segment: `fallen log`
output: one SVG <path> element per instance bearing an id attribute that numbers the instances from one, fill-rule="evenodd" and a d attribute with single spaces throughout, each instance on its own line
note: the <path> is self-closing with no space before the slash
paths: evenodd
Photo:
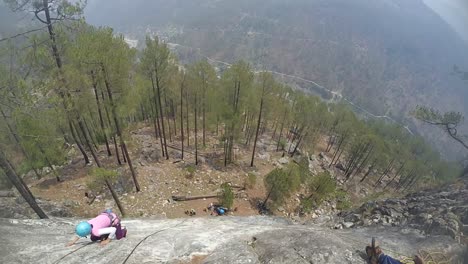
<path id="1" fill-rule="evenodd" d="M 230 185 L 230 187 L 235 189 L 239 189 L 240 191 L 245 190 L 245 186 L 234 185 Z"/>
<path id="2" fill-rule="evenodd" d="M 202 199 L 218 198 L 220 196 L 218 195 L 207 195 L 205 196 L 172 196 L 172 200 L 175 201 L 186 201 Z M 238 192 L 233 195 L 237 198 L 239 198 L 241 194 L 241 192 Z"/>
<path id="3" fill-rule="evenodd" d="M 167 144 L 167 147 L 175 150 L 182 151 L 181 148 L 174 145 Z M 194 155 L 196 154 L 192 151 L 185 149 L 184 148 L 184 153 L 188 153 L 189 154 Z M 199 156 L 206 158 L 207 158 L 207 154 L 205 153 L 201 153 L 199 150 L 198 155 Z"/>
<path id="4" fill-rule="evenodd" d="M 216 198 L 219 196 L 217 195 L 208 195 L 204 196 L 172 196 L 172 200 L 177 201 L 185 201 L 194 200 L 203 199 Z"/>

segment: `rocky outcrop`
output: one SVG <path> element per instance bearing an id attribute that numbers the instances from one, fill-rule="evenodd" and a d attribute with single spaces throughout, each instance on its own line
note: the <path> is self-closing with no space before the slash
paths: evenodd
<path id="1" fill-rule="evenodd" d="M 375 225 L 392 226 L 406 226 L 418 229 L 429 235 L 446 235 L 450 236 L 458 241 L 463 241 L 468 233 L 468 181 L 466 180 L 435 190 L 426 190 L 411 194 L 401 199 L 388 199 L 380 201 L 371 201 L 366 203 L 359 208 L 355 210 L 341 214 L 343 223 L 353 223 L 353 226 L 371 226 Z"/>
<path id="2" fill-rule="evenodd" d="M 102 247 L 85 239 L 80 240 L 74 247 L 65 247 L 66 243 L 72 238 L 74 226 L 80 220 L 74 219 L 28 220 L 0 219 L 0 232 L 2 236 L 0 243 L 0 263 L 128 263 L 302 263 L 365 263 L 363 250 L 372 237 L 376 237 L 386 251 L 396 257 L 411 256 L 420 249 L 433 250 L 449 254 L 456 254 L 461 251 L 461 247 L 448 237 L 442 236 L 428 239 L 415 230 L 391 228 L 375 227 L 357 229 L 335 230 L 318 226 L 293 224 L 283 219 L 257 216 L 255 217 L 218 217 L 163 220 L 134 220 L 124 219 L 122 223 L 129 229 L 128 237 L 119 241 L 112 241 L 109 245 Z"/>
<path id="3" fill-rule="evenodd" d="M 34 212 L 22 197 L 18 196 L 19 197 L 0 197 L 0 218 L 10 218 L 21 219 L 36 218 L 37 216 Z M 75 206 L 74 202 L 70 200 L 66 200 L 62 203 L 47 201 L 43 200 L 39 198 L 35 198 L 38 204 L 45 212 L 48 216 L 57 217 L 71 217 L 72 215 L 68 208 Z"/>

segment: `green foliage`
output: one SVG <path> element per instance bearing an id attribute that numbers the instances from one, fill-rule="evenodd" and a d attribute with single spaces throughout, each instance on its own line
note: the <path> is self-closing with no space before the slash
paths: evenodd
<path id="1" fill-rule="evenodd" d="M 277 168 L 268 173 L 265 180 L 266 189 L 268 193 L 267 195 L 268 199 L 272 201 L 274 207 L 276 206 L 280 206 L 291 194 L 297 190 L 300 184 L 300 176 L 294 168 L 287 168 L 283 169 Z"/>
<path id="2" fill-rule="evenodd" d="M 95 167 L 97 168 L 92 168 L 88 174 L 89 178 L 87 185 L 89 189 L 97 191 L 102 189 L 106 182 L 112 183 L 116 180 L 118 176 L 118 172 L 114 170 Z"/>
<path id="3" fill-rule="evenodd" d="M 312 211 L 316 205 L 312 199 L 301 199 L 300 204 L 300 206 L 301 212 L 306 213 L 308 213 Z"/>
<path id="4" fill-rule="evenodd" d="M 124 139 L 132 140 L 129 131 L 142 121 L 143 116 L 152 122 L 160 108 L 168 126 L 189 120 L 190 133 L 193 138 L 194 108 L 200 112 L 199 135 L 201 140 L 202 118 L 206 123 L 206 129 L 213 133 L 215 127 L 219 128 L 218 136 L 228 155 L 233 154 L 233 144 L 248 144 L 256 125 L 260 101 L 264 101 L 261 122 L 269 127 L 274 123 L 282 126 L 281 139 L 277 134 L 279 146 L 283 149 L 286 145 L 286 132 L 294 128 L 303 136 L 301 146 L 303 152 L 314 150 L 317 140 L 323 135 L 344 140 L 343 147 L 344 151 L 339 162 L 352 157 L 359 157 L 364 146 L 373 146 L 367 149 L 370 158 L 363 163 L 364 170 L 372 163 L 373 169 L 381 173 L 393 159 L 396 165 L 404 164 L 402 178 L 406 179 L 414 173 L 419 182 L 426 184 L 440 183 L 454 178 L 459 169 L 456 165 L 446 162 L 421 138 L 413 136 L 400 126 L 378 121 L 362 121 L 344 104 L 325 103 L 318 98 L 296 90 L 274 79 L 269 72 L 256 72 L 248 62 L 240 61 L 218 72 L 206 59 L 181 67 L 166 43 L 156 38 L 147 37 L 144 50 L 140 52 L 128 47 L 123 37 L 118 35 L 110 28 L 95 28 L 81 21 L 65 22 L 58 20 L 53 24 L 62 67 L 59 71 L 52 53 L 48 33 L 31 34 L 24 49 L 8 46 L 1 52 L 11 55 L 13 67 L 0 67 L 0 86 L 9 88 L 0 90 L 0 105 L 5 112 L 5 117 L 0 116 L 0 130 L 9 132 L 0 134 L 0 144 L 11 153 L 21 153 L 23 148 L 28 155 L 19 158 L 22 163 L 13 165 L 25 173 L 29 169 L 64 163 L 66 155 L 64 143 L 75 143 L 69 130 L 68 121 L 85 120 L 90 127 L 90 135 L 101 145 L 104 141 L 104 136 L 115 134 L 115 123 L 107 90 L 108 86 L 115 102 L 116 118 L 123 129 Z M 280 204 L 303 183 L 311 185 L 312 202 L 318 203 L 333 192 L 334 183 L 322 174 L 313 178 L 309 171 L 307 158 L 303 158 L 296 164 L 291 164 L 285 168 L 272 171 L 264 180 L 274 205 Z M 415 116 L 428 122 L 445 124 L 455 138 L 456 127 L 463 119 L 459 112 L 442 114 L 434 110 L 420 107 Z M 54 10 L 64 17 L 80 17 L 82 6 L 77 2 L 57 1 L 53 3 Z M 95 74 L 97 91 L 101 99 L 104 129 L 100 125 L 91 72 Z M 157 102 L 153 84 L 161 87 L 161 102 Z M 252 187 L 256 182 L 256 176 L 248 174 L 246 185 Z M 97 180 L 112 176 L 100 171 L 92 173 Z M 196 168 L 190 166 L 185 169 L 191 178 L 195 172 Z M 184 118 L 180 120 L 180 108 L 184 109 Z M 179 91 L 184 80 L 184 95 Z M 11 133 L 18 135 L 19 146 Z M 83 138 L 82 132 L 77 130 L 78 138 Z M 11 5 L 22 1 L 8 0 Z M 4 121 L 11 125 L 12 133 Z M 336 150 L 338 144 L 334 144 L 332 151 Z"/>
<path id="5" fill-rule="evenodd" d="M 22 135 L 21 142 L 22 146 L 29 155 L 30 159 L 25 161 L 21 166 L 22 172 L 26 172 L 33 168 L 40 168 L 52 165 L 60 165 L 64 163 L 66 155 L 63 147 L 64 143 L 62 138 L 57 130 L 57 119 L 53 120 L 56 114 L 50 111 L 43 111 L 41 112 L 36 112 L 37 116 L 29 116 L 17 114 L 17 119 L 16 128 L 19 134 Z"/>
<path id="6" fill-rule="evenodd" d="M 346 210 L 351 208 L 352 204 L 350 200 L 349 201 L 349 196 L 347 192 L 345 190 L 339 189 L 340 190 L 336 190 L 334 196 L 335 194 L 336 204 L 336 209 L 341 210 Z"/>
<path id="7" fill-rule="evenodd" d="M 251 189 L 255 187 L 257 180 L 257 175 L 254 173 L 248 173 L 248 174 L 245 185 L 247 187 L 245 188 Z"/>
<path id="8" fill-rule="evenodd" d="M 345 191 L 336 189 L 336 182 L 330 175 L 327 171 L 325 171 L 311 178 L 308 184 L 309 192 L 310 192 L 309 196 L 301 200 L 300 208 L 304 212 L 308 213 L 313 209 L 318 207 L 324 200 L 328 199 L 335 198 L 337 203 L 337 208 L 341 210 L 349 208 L 351 204 Z"/>
<path id="9" fill-rule="evenodd" d="M 304 156 L 305 157 L 301 157 L 301 158 L 297 164 L 298 171 L 296 172 L 299 173 L 300 178 L 302 184 L 308 181 L 312 177 L 312 173 L 310 171 L 309 166 L 309 162 L 308 158 Z"/>
<path id="10" fill-rule="evenodd" d="M 312 179 L 309 185 L 310 196 L 309 197 L 317 206 L 325 199 L 329 197 L 330 197 L 330 195 L 334 194 L 336 187 L 336 182 L 330 175 L 327 171 L 324 171 L 316 176 Z"/>
<path id="11" fill-rule="evenodd" d="M 227 183 L 223 183 L 221 186 L 221 191 L 218 196 L 219 202 L 222 206 L 229 209 L 232 208 L 234 201 L 234 194 L 231 186 Z"/>
<path id="12" fill-rule="evenodd" d="M 415 117 L 422 121 L 432 124 L 439 125 L 443 125 L 447 124 L 452 125 L 457 125 L 463 120 L 463 116 L 460 112 L 456 112 L 450 111 L 452 112 L 441 113 L 437 110 L 423 106 L 418 106 L 414 112 L 413 113 Z"/>
<path id="13" fill-rule="evenodd" d="M 197 167 L 195 165 L 191 164 L 187 166 L 185 167 L 187 168 L 185 168 L 187 172 L 186 178 L 191 179 L 193 178 L 197 169 Z"/>
<path id="14" fill-rule="evenodd" d="M 91 169 L 89 175 L 95 178 L 96 180 L 101 181 L 107 180 L 112 181 L 118 176 L 118 172 L 114 170 L 102 168 L 96 168 L 98 167 Z"/>
<path id="15" fill-rule="evenodd" d="M 461 135 L 458 130 L 458 127 L 464 119 L 463 115 L 459 112 L 449 111 L 451 112 L 441 113 L 434 109 L 422 106 L 418 106 L 413 114 L 416 118 L 426 123 L 433 125 L 438 126 L 448 134 L 452 138 L 462 146 L 468 150 L 468 143 L 466 135 Z M 441 173 L 442 171 L 440 169 L 436 175 L 440 176 L 443 175 L 442 179 L 448 179 L 452 178 L 453 166 L 445 171 L 448 173 Z M 445 166 L 443 164 L 438 166 Z M 466 166 L 464 170 L 466 171 Z"/>

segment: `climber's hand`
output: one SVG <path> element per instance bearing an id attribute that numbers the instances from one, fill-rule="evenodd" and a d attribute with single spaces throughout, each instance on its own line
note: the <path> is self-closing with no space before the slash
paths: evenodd
<path id="1" fill-rule="evenodd" d="M 103 246 L 107 245 L 110 241 L 110 239 L 108 238 L 106 239 L 101 241 L 100 244 L 102 246 Z"/>
<path id="2" fill-rule="evenodd" d="M 424 262 L 421 258 L 420 256 L 416 255 L 415 256 L 413 260 L 415 264 L 424 264 Z"/>
<path id="3" fill-rule="evenodd" d="M 66 247 L 69 247 L 74 245 L 79 239 L 79 237 L 75 237 L 73 240 L 66 244 Z"/>

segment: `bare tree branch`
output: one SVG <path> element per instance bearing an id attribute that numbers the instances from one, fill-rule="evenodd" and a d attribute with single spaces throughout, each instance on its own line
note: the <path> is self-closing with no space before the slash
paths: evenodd
<path id="1" fill-rule="evenodd" d="M 447 125 L 446 126 L 446 131 L 448 132 L 449 136 L 450 136 L 455 140 L 461 144 L 467 149 L 468 149 L 468 144 L 467 144 L 460 138 L 456 136 L 457 132 L 456 128 L 454 133 L 452 129 Z"/>
<path id="2" fill-rule="evenodd" d="M 41 9 L 33 11 L 35 15 L 35 16 L 38 20 L 44 24 L 48 24 L 48 22 L 39 17 L 39 16 L 38 14 L 43 11 L 44 11 L 44 9 Z"/>
<path id="3" fill-rule="evenodd" d="M 24 11 L 24 9 L 23 9 L 26 5 L 30 3 L 30 0 L 26 1 L 23 2 L 23 3 L 19 5 L 15 8 L 12 8 L 12 11 L 15 12 L 20 11 L 20 10 Z"/>
<path id="4" fill-rule="evenodd" d="M 8 37 L 0 39 L 0 42 L 6 41 L 12 39 L 29 34 L 35 32 L 42 30 L 48 27 L 46 26 L 43 27 L 31 30 L 24 32 Z"/>

